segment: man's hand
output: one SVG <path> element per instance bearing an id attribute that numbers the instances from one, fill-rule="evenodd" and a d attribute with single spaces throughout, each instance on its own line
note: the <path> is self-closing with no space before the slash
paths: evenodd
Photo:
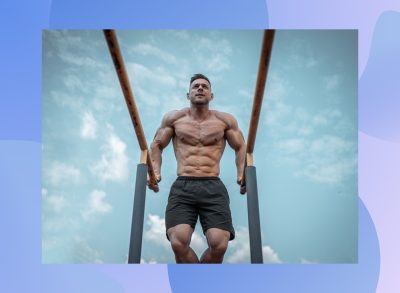
<path id="1" fill-rule="evenodd" d="M 239 183 L 240 189 L 240 194 L 245 194 L 246 192 L 246 184 L 242 177 L 239 177 L 237 180 L 238 185 Z"/>
<path id="2" fill-rule="evenodd" d="M 147 175 L 147 185 L 150 190 L 152 190 L 157 193 L 158 191 L 159 193 L 159 186 L 158 184 L 161 180 L 161 176 L 158 174 L 154 175 L 156 176 L 157 183 L 156 184 L 152 184 L 151 186 L 150 181 L 149 175 Z"/>

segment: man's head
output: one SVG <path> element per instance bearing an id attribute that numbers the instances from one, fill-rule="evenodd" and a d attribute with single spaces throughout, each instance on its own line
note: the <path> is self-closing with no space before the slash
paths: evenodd
<path id="1" fill-rule="evenodd" d="M 194 74 L 191 79 L 190 82 L 189 93 L 188 91 L 187 96 L 188 100 L 190 100 L 192 104 L 199 105 L 204 105 L 209 103 L 213 98 L 213 94 L 211 90 L 211 84 L 209 80 L 205 75 L 201 74 Z"/>

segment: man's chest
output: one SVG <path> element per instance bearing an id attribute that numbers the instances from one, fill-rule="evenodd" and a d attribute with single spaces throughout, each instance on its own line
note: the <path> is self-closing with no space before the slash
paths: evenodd
<path id="1" fill-rule="evenodd" d="M 180 121 L 174 125 L 176 139 L 180 142 L 187 144 L 194 145 L 214 145 L 218 144 L 222 141 L 224 141 L 224 135 L 226 126 L 223 122 L 217 119 L 213 119 L 201 122 L 186 119 Z"/>

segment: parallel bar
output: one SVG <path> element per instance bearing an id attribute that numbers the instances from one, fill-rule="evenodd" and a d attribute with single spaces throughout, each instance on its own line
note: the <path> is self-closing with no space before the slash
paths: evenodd
<path id="1" fill-rule="evenodd" d="M 148 171 L 150 179 L 150 184 L 153 185 L 157 183 L 152 163 L 143 129 L 134 97 L 130 84 L 128 76 L 124 63 L 121 52 L 116 35 L 114 30 L 103 30 L 108 46 L 119 80 L 131 118 L 140 147 L 142 151 L 147 151 L 147 157 L 146 162 L 148 166 Z"/>
<path id="2" fill-rule="evenodd" d="M 245 166 L 252 166 L 254 163 L 253 158 L 253 154 L 255 142 L 259 119 L 263 98 L 267 76 L 270 59 L 273 43 L 275 32 L 275 30 L 265 30 L 264 33 L 259 65 L 258 73 L 255 92 L 254 96 L 248 135 L 246 148 L 247 158 L 251 158 L 251 161 L 246 159 Z M 243 168 L 243 181 L 247 180 L 246 179 L 245 168 Z"/>
<path id="3" fill-rule="evenodd" d="M 132 264 L 133 263 L 139 264 L 141 257 L 142 240 L 143 232 L 144 215 L 145 205 L 146 189 L 148 166 L 145 164 L 138 164 L 137 169 L 134 200 L 132 219 L 130 241 L 129 250 L 128 263 Z"/>
<path id="4" fill-rule="evenodd" d="M 275 30 L 265 30 L 264 33 L 263 41 L 258 71 L 258 75 L 252 109 L 251 118 L 248 136 L 247 142 L 247 146 L 246 153 L 253 153 L 257 130 L 259 119 L 262 103 L 266 81 L 272 48 L 275 32 Z"/>
<path id="5" fill-rule="evenodd" d="M 250 245 L 250 249 L 251 263 L 263 263 L 262 246 L 259 211 L 258 194 L 257 188 L 256 169 L 254 166 L 247 166 L 245 171 L 247 180 L 246 181 L 247 199 L 248 215 L 249 233 Z"/>

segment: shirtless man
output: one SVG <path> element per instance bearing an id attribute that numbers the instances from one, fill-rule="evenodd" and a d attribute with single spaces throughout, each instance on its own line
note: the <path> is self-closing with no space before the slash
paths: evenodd
<path id="1" fill-rule="evenodd" d="M 190 107 L 167 113 L 164 117 L 151 145 L 150 149 L 154 170 L 158 181 L 161 180 L 160 172 L 162 157 L 162 151 L 172 139 L 175 154 L 177 161 L 177 179 L 172 185 L 166 210 L 166 221 L 167 237 L 170 241 L 177 263 L 222 263 L 229 241 L 234 239 L 235 235 L 229 205 L 229 198 L 226 188 L 219 178 L 220 166 L 219 166 L 226 142 L 236 151 L 237 182 L 240 186 L 240 193 L 245 194 L 245 188 L 242 177 L 245 159 L 245 143 L 242 134 L 234 117 L 229 114 L 209 109 L 209 103 L 213 98 L 210 82 L 207 77 L 201 74 L 195 74 L 191 79 L 187 98 L 190 102 Z M 190 247 L 190 240 L 199 216 L 207 241 L 208 247 L 199 259 L 196 254 Z M 159 190 L 159 186 L 148 186 L 157 193 Z"/>

